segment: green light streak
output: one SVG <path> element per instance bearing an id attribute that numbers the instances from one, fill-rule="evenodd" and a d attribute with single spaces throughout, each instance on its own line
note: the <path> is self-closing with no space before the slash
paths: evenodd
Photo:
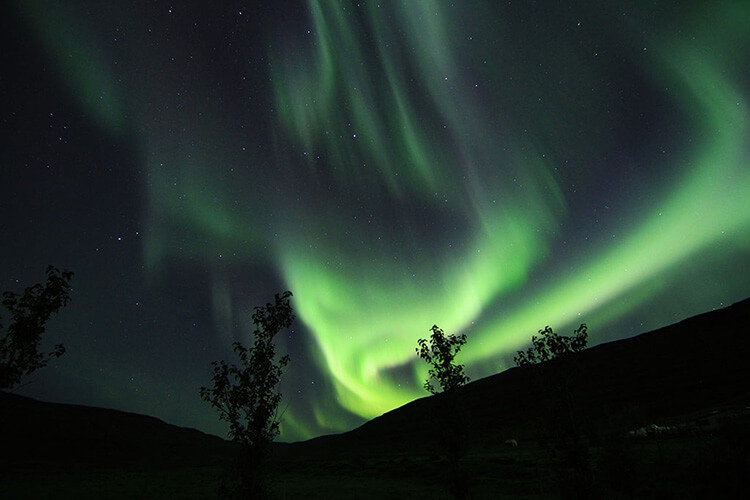
<path id="1" fill-rule="evenodd" d="M 747 195 L 750 182 L 747 139 L 750 135 L 750 122 L 746 97 L 723 76 L 725 72 L 704 57 L 685 52 L 678 56 L 671 50 L 666 62 L 686 89 L 678 98 L 691 110 L 695 104 L 704 114 L 696 116 L 701 125 L 701 136 L 708 138 L 696 151 L 694 165 L 676 185 L 680 186 L 666 200 L 645 210 L 649 214 L 624 238 L 588 261 L 579 263 L 573 272 L 555 279 L 555 283 L 528 305 L 513 311 L 509 317 L 496 318 L 474 336 L 479 341 L 464 348 L 468 361 L 478 361 L 515 348 L 528 341 L 529 333 L 545 324 L 571 323 L 571 313 L 582 311 L 584 316 L 601 308 L 617 307 L 616 300 L 639 294 L 639 300 L 629 300 L 628 308 L 620 306 L 618 315 L 624 315 L 661 289 L 663 285 L 655 277 L 679 273 L 681 266 L 698 264 L 692 259 L 704 249 L 715 247 L 716 252 L 727 251 L 737 236 L 747 235 L 750 228 L 750 199 Z M 746 238 L 740 238 L 739 244 L 748 247 Z"/>
<path id="2" fill-rule="evenodd" d="M 220 254 L 225 262 L 240 262 L 259 257 L 266 236 L 264 218 L 269 211 L 255 201 L 248 203 L 247 197 L 262 198 L 256 186 L 243 180 L 242 191 L 237 191 L 230 181 L 216 178 L 214 171 L 218 156 L 194 149 L 188 154 L 172 151 L 155 151 L 148 155 L 151 160 L 149 168 L 149 226 L 154 228 L 145 239 L 144 255 L 147 266 L 152 270 L 166 259 L 196 259 L 214 261 Z M 155 158 L 169 158 L 172 162 L 165 164 Z M 171 240 L 172 244 L 164 245 L 165 240 Z"/>
<path id="3" fill-rule="evenodd" d="M 35 1 L 21 1 L 16 3 L 23 12 L 27 22 L 55 59 L 72 93 L 103 129 L 111 133 L 119 133 L 123 131 L 125 122 L 125 115 L 123 111 L 123 97 L 113 73 L 116 68 L 111 64 L 107 63 L 105 53 L 95 44 L 91 44 L 90 40 L 95 37 L 96 28 L 83 21 L 84 17 L 78 12 L 72 12 L 69 7 Z"/>
<path id="4" fill-rule="evenodd" d="M 405 253 L 423 256 L 418 262 L 405 263 L 389 258 L 370 257 L 367 266 L 360 266 L 364 256 L 342 254 L 334 266 L 328 253 L 315 254 L 299 243 L 283 242 L 281 253 L 284 276 L 298 298 L 295 303 L 299 316 L 313 331 L 322 355 L 319 362 L 332 377 L 340 403 L 348 410 L 370 418 L 421 395 L 421 384 L 396 387 L 386 375 L 388 370 L 413 361 L 414 342 L 426 324 L 438 323 L 451 330 L 463 329 L 482 313 L 483 306 L 494 297 L 509 292 L 524 282 L 528 270 L 539 258 L 539 238 L 524 218 L 517 216 L 501 219 L 488 215 L 485 229 L 460 253 L 427 257 L 435 248 L 413 248 Z"/>

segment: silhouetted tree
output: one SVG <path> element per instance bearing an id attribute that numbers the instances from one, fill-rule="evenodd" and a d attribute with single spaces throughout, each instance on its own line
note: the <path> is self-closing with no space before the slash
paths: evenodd
<path id="1" fill-rule="evenodd" d="M 272 340 L 279 331 L 290 327 L 295 318 L 289 300 L 292 294 L 289 290 L 280 295 L 276 293 L 274 302 L 256 308 L 252 318 L 256 328 L 254 332 L 255 341 L 252 347 L 246 348 L 239 342 L 234 342 L 234 349 L 240 360 L 240 366 L 226 364 L 223 360 L 212 362 L 214 372 L 212 389 L 200 387 L 200 396 L 219 411 L 219 418 L 230 423 L 229 438 L 242 445 L 243 455 L 240 461 L 240 492 L 234 492 L 255 498 L 265 495 L 260 479 L 260 467 L 269 454 L 271 443 L 279 433 L 279 420 L 278 407 L 282 396 L 277 390 L 283 370 L 290 358 L 286 355 L 275 361 L 275 345 Z"/>
<path id="2" fill-rule="evenodd" d="M 429 342 L 425 339 L 417 339 L 418 346 L 416 350 L 419 357 L 423 359 L 433 367 L 428 370 L 429 375 L 423 387 L 432 394 L 448 391 L 466 384 L 471 379 L 463 374 L 463 365 L 454 364 L 454 359 L 466 341 L 466 335 L 450 335 L 446 337 L 443 330 L 433 324 L 431 328 L 432 333 Z M 436 379 L 442 390 L 437 390 L 431 383 L 431 379 Z"/>
<path id="3" fill-rule="evenodd" d="M 589 445 L 582 439 L 573 392 L 577 374 L 576 366 L 568 362 L 570 355 L 586 348 L 588 340 L 587 326 L 584 322 L 569 336 L 558 335 L 548 326 L 539 332 L 539 336 L 532 336 L 532 346 L 525 351 L 519 351 L 514 360 L 516 365 L 520 367 L 546 363 L 546 369 L 539 372 L 543 388 L 552 391 L 552 397 L 547 399 L 552 405 L 549 423 L 552 441 L 552 452 L 558 463 L 558 482 L 562 499 L 584 499 L 593 497 L 589 460 Z"/>
<path id="4" fill-rule="evenodd" d="M 576 329 L 575 329 L 572 336 L 563 336 L 555 333 L 549 325 L 544 330 L 539 330 L 539 337 L 532 336 L 532 346 L 525 352 L 519 350 L 514 359 L 517 366 L 524 366 L 558 359 L 571 353 L 578 352 L 586 348 L 588 339 L 587 325 L 583 323 Z"/>
<path id="5" fill-rule="evenodd" d="M 50 359 L 61 357 L 66 351 L 62 344 L 55 345 L 52 351 L 46 354 L 39 352 L 41 338 L 45 330 L 45 326 L 50 317 L 69 302 L 71 289 L 69 283 L 74 273 L 65 269 L 61 271 L 51 265 L 46 270 L 47 280 L 44 285 L 38 284 L 25 288 L 22 294 L 7 291 L 3 293 L 2 303 L 10 314 L 10 322 L 4 335 L 0 340 L 0 388 L 11 389 L 20 382 L 22 378 L 47 365 Z"/>
<path id="6" fill-rule="evenodd" d="M 466 499 L 469 495 L 468 473 L 461 465 L 460 458 L 465 454 L 466 440 L 466 428 L 463 416 L 455 397 L 455 389 L 467 383 L 471 379 L 463 373 L 464 365 L 454 363 L 455 357 L 466 342 L 466 335 L 445 335 L 444 331 L 433 324 L 430 339 L 418 339 L 417 355 L 431 365 L 424 386 L 425 390 L 436 396 L 437 415 L 434 421 L 436 438 L 444 451 L 449 465 L 445 472 L 450 494 L 456 499 Z M 432 383 L 433 378 L 438 382 L 439 390 Z"/>

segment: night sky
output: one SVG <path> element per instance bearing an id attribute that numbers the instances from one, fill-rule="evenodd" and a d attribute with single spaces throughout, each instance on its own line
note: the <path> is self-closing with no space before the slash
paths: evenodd
<path id="1" fill-rule="evenodd" d="M 292 356 L 282 384 L 283 441 L 343 431 L 426 394 L 422 386 L 427 367 L 415 356 L 416 341 L 434 325 L 469 338 L 459 358 L 474 380 L 511 367 L 513 354 L 546 324 L 567 335 L 581 322 L 588 323 L 591 345 L 633 335 L 748 297 L 750 284 L 750 2 L 403 1 L 127 2 L 20 1 L 1 4 L 0 290 L 15 290 L 43 281 L 47 264 L 74 270 L 72 302 L 48 324 L 47 345 L 64 342 L 68 354 L 31 376 L 18 392 L 46 400 L 108 407 L 153 415 L 172 423 L 224 435 L 216 413 L 198 397 L 198 387 L 210 384 L 212 359 L 233 360 L 232 341 L 250 342 L 252 309 L 289 288 L 298 318 L 292 331 L 278 336 L 279 352 Z M 722 342 L 720 332 L 706 333 L 707 349 Z"/>

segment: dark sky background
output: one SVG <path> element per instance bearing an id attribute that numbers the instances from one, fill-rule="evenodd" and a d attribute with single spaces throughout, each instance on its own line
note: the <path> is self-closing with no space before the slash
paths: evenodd
<path id="1" fill-rule="evenodd" d="M 586 321 L 593 344 L 640 333 L 750 296 L 750 5 L 746 2 L 641 2 L 333 1 L 303 2 L 21 1 L 1 4 L 0 196 L 0 290 L 15 290 L 42 281 L 48 263 L 74 271 L 72 302 L 49 324 L 46 342 L 66 344 L 67 354 L 32 376 L 18 392 L 47 400 L 101 406 L 149 414 L 173 423 L 223 435 L 216 413 L 198 397 L 198 388 L 210 382 L 212 359 L 232 360 L 232 341 L 250 342 L 252 309 L 291 289 L 297 318 L 293 330 L 278 338 L 279 350 L 293 358 L 284 377 L 282 439 L 293 440 L 341 431 L 426 394 L 421 386 L 427 369 L 415 356 L 416 341 L 434 325 L 469 337 L 460 359 L 474 380 L 502 371 L 536 331 L 549 325 L 564 334 Z M 707 348 L 721 342 L 720 332 L 707 332 Z"/>

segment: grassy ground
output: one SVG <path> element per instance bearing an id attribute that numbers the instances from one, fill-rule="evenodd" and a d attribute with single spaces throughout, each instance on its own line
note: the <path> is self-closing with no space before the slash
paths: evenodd
<path id="1" fill-rule="evenodd" d="M 268 480 L 277 499 L 376 499 L 387 498 L 436 499 L 448 498 L 445 485 L 449 470 L 444 461 L 426 457 L 409 457 L 324 460 L 273 462 L 268 473 Z M 219 467 L 192 467 L 154 471 L 116 469 L 93 472 L 80 471 L 45 475 L 18 474 L 0 479 L 0 498 L 17 499 L 52 499 L 62 498 L 95 499 L 101 498 L 116 499 L 202 499 L 217 498 L 217 490 L 225 471 Z M 469 472 L 474 498 L 497 498 L 499 492 L 503 492 L 503 498 L 555 498 L 548 495 L 528 496 L 529 484 L 535 483 L 538 465 L 534 460 L 535 453 L 514 451 L 494 456 L 468 456 L 462 466 Z"/>
<path id="2" fill-rule="evenodd" d="M 79 471 L 44 475 L 18 473 L 11 477 L 1 477 L 0 482 L 0 498 L 9 499 L 53 499 L 74 498 L 79 500 L 108 498 L 112 500 L 129 499 L 182 499 L 191 500 L 215 498 L 221 475 L 223 469 L 216 467 L 187 467 L 175 469 L 153 470 L 112 469 L 93 472 Z"/>
<path id="3" fill-rule="evenodd" d="M 460 461 L 467 478 L 472 499 L 510 499 L 543 500 L 559 498 L 630 499 L 661 499 L 750 498 L 750 407 L 742 410 L 724 411 L 720 426 L 697 428 L 705 416 L 686 415 L 673 419 L 673 423 L 695 423 L 690 431 L 642 439 L 627 438 L 628 431 L 604 425 L 584 444 L 558 442 L 556 446 L 542 446 L 534 436 L 535 425 L 515 429 L 519 442 L 515 449 L 505 445 L 503 437 L 487 434 L 483 440 L 471 443 L 471 451 Z M 34 454 L 24 461 L 7 456 L 0 470 L 0 499 L 216 499 L 235 447 L 217 448 L 209 441 L 207 447 L 183 448 L 193 452 L 171 452 L 157 445 L 145 452 L 148 462 L 107 468 L 96 461 L 76 462 L 75 454 L 63 455 L 62 450 Z M 395 455 L 388 447 L 372 448 L 365 446 L 340 450 L 329 447 L 311 448 L 289 446 L 278 448 L 276 458 L 268 463 L 266 478 L 274 499 L 362 499 L 400 498 L 440 500 L 448 498 L 448 479 L 454 471 L 448 461 L 439 457 L 434 446 L 430 451 L 405 451 Z M 135 463 L 135 455 L 129 454 L 125 463 Z M 348 458 L 334 458 L 345 452 Z"/>
<path id="4" fill-rule="evenodd" d="M 741 497 L 747 493 L 749 469 L 744 437 L 740 437 L 734 450 L 726 435 L 698 435 L 656 440 L 637 440 L 619 439 L 588 448 L 585 475 L 590 498 L 626 499 L 631 498 L 718 498 L 715 487 L 720 484 Z M 449 498 L 446 492 L 447 475 L 452 472 L 445 462 L 435 457 L 421 456 L 398 456 L 331 460 L 281 461 L 271 462 L 267 478 L 277 499 L 376 499 L 387 498 L 434 499 Z M 18 474 L 0 477 L 0 498 L 17 499 L 75 498 L 80 499 L 202 499 L 217 498 L 218 487 L 225 472 L 221 467 L 187 467 L 161 470 L 136 470 L 128 469 L 70 472 L 46 475 Z M 562 498 L 562 487 L 576 471 L 564 462 L 564 454 L 530 444 L 514 449 L 510 448 L 467 455 L 461 464 L 469 474 L 472 499 L 499 498 L 536 500 Z M 579 492 L 584 490 L 574 485 L 573 490 Z"/>

